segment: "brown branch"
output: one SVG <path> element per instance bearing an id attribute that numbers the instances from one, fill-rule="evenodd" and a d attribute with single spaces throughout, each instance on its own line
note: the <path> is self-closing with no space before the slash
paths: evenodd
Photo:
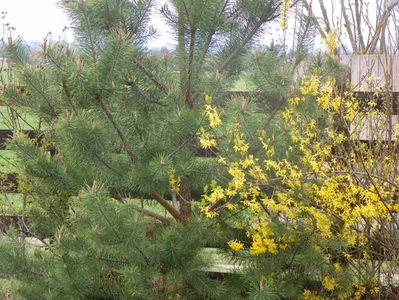
<path id="1" fill-rule="evenodd" d="M 155 213 L 140 207 L 133 208 L 147 216 L 151 217 L 159 221 L 163 224 L 165 225 L 169 225 L 172 223 L 170 219 L 167 218 Z"/>
<path id="2" fill-rule="evenodd" d="M 322 28 L 318 20 L 314 15 L 312 8 L 305 0 L 303 3 L 303 4 L 305 8 L 308 12 L 308 16 L 309 18 L 311 17 L 313 22 L 322 38 L 325 39 L 326 39 L 327 36 L 325 31 Z"/>
<path id="3" fill-rule="evenodd" d="M 326 28 L 327 32 L 330 32 L 331 30 L 329 19 L 327 13 L 327 11 L 325 7 L 324 2 L 323 0 L 319 0 L 319 3 L 322 13 Z"/>
<path id="4" fill-rule="evenodd" d="M 163 198 L 160 194 L 154 192 L 149 195 L 153 198 L 161 205 L 173 216 L 175 220 L 180 222 L 184 222 L 184 221 L 177 210 L 171 206 L 167 200 Z"/>
<path id="5" fill-rule="evenodd" d="M 351 28 L 352 24 L 346 12 L 346 8 L 344 2 L 344 0 L 341 0 L 341 9 L 342 15 L 345 21 L 344 26 L 347 32 L 352 48 L 353 52 L 357 53 L 359 49 L 358 49 L 357 45 L 353 32 Z"/>
<path id="6" fill-rule="evenodd" d="M 365 47 L 364 41 L 362 33 L 361 22 L 361 8 L 359 4 L 359 0 L 355 0 L 355 16 L 357 33 L 360 47 L 363 50 Z"/>
<path id="7" fill-rule="evenodd" d="M 368 48 L 368 52 L 374 52 L 381 35 L 382 35 L 383 31 L 386 30 L 387 24 L 392 11 L 399 4 L 399 0 L 395 0 L 384 10 L 381 17 L 381 21 L 376 23 L 376 30 L 374 35 L 370 43 Z"/>

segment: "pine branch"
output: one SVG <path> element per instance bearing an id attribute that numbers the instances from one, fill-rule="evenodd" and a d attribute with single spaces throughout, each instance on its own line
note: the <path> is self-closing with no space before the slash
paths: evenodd
<path id="1" fill-rule="evenodd" d="M 186 85 L 186 89 L 185 102 L 189 108 L 193 108 L 194 102 L 194 101 L 192 93 L 193 86 L 192 88 L 193 70 L 194 49 L 195 45 L 196 30 L 192 29 L 190 33 L 189 55 L 188 60 L 188 73 Z"/>
<path id="2" fill-rule="evenodd" d="M 118 30 L 117 37 L 117 46 L 116 52 L 113 56 L 112 64 L 110 69 L 109 69 L 107 78 L 106 82 L 110 82 L 112 81 L 112 77 L 116 67 L 119 59 L 121 55 L 122 45 L 122 44 L 124 41 L 124 36 L 123 32 L 119 31 Z"/>
<path id="3" fill-rule="evenodd" d="M 144 10 L 145 11 L 141 13 L 141 16 L 137 23 L 136 29 L 135 27 L 132 31 L 133 36 L 134 35 L 137 34 L 140 28 L 140 27 L 146 18 L 147 16 L 150 12 L 151 8 L 153 5 L 153 0 L 149 0 L 151 1 L 148 1 L 146 6 Z"/>
<path id="4" fill-rule="evenodd" d="M 259 30 L 264 23 L 268 21 L 271 21 L 278 17 L 278 13 L 277 15 L 276 12 L 279 7 L 279 5 L 278 4 L 267 16 L 263 16 L 265 17 L 259 19 L 243 40 L 243 42 L 232 51 L 232 52 L 220 66 L 218 70 L 221 72 L 227 68 L 237 57 L 244 48 L 252 39 L 259 31 Z"/>
<path id="5" fill-rule="evenodd" d="M 326 31 L 329 32 L 331 31 L 331 28 L 329 20 L 327 13 L 327 11 L 325 7 L 324 2 L 323 0 L 319 0 L 320 9 L 321 9 L 324 21 L 326 27 Z"/>
<path id="6" fill-rule="evenodd" d="M 210 46 L 214 35 L 215 35 L 217 28 L 217 26 L 216 26 L 209 31 L 205 42 L 204 44 L 204 48 L 200 59 L 199 60 L 201 69 L 204 65 L 205 58 L 209 51 Z M 229 1 L 230 0 L 225 0 L 221 10 L 220 10 L 219 14 L 214 16 L 214 19 L 217 19 L 221 17 L 227 8 Z"/>
<path id="7" fill-rule="evenodd" d="M 116 174 L 117 175 L 121 177 L 123 177 L 123 174 L 121 173 L 112 166 L 98 155 L 99 154 L 93 153 L 94 157 L 105 166 L 110 170 Z"/>
<path id="8" fill-rule="evenodd" d="M 86 24 L 86 33 L 87 37 L 89 40 L 89 45 L 91 50 L 92 60 L 93 58 L 94 67 L 96 68 L 97 59 L 96 54 L 95 45 L 93 39 L 92 33 L 90 28 L 90 24 L 87 13 L 85 5 L 83 1 L 79 1 L 79 3 L 78 5 L 80 6 L 83 13 L 84 20 Z"/>
<path id="9" fill-rule="evenodd" d="M 62 89 L 64 90 L 67 100 L 75 114 L 77 114 L 77 111 L 75 106 L 72 101 L 72 96 L 68 88 L 65 80 L 62 80 L 61 83 Z"/>
<path id="10" fill-rule="evenodd" d="M 178 16 L 177 24 L 178 40 L 178 63 L 180 79 L 180 95 L 183 99 L 184 96 L 185 82 L 187 76 L 186 61 L 185 39 L 185 30 L 183 17 L 180 13 Z"/>
<path id="11" fill-rule="evenodd" d="M 183 219 L 178 211 L 170 205 L 168 201 L 165 199 L 159 194 L 154 192 L 149 195 L 153 198 L 160 204 L 173 216 L 175 220 L 184 223 L 185 220 Z"/>
<path id="12" fill-rule="evenodd" d="M 134 209 L 142 213 L 147 216 L 151 217 L 159 221 L 163 224 L 165 225 L 169 225 L 171 224 L 171 220 L 167 218 L 155 213 L 150 211 L 143 208 L 138 207 L 134 207 Z"/>
<path id="13" fill-rule="evenodd" d="M 147 102 L 159 105 L 165 107 L 169 106 L 166 104 L 151 98 L 149 95 L 143 93 L 145 92 L 141 91 L 137 84 L 132 81 L 133 80 L 128 80 L 126 83 L 126 85 L 130 86 L 134 91 L 138 93 L 141 97 L 147 101 Z"/>
<path id="14" fill-rule="evenodd" d="M 56 116 L 56 112 L 54 107 L 51 103 L 50 99 L 48 97 L 40 88 L 36 86 L 29 76 L 26 75 L 26 71 L 24 69 L 22 72 L 22 75 L 29 84 L 45 101 L 51 109 L 53 114 L 52 117 Z"/>
<path id="15" fill-rule="evenodd" d="M 158 77 L 143 65 L 140 61 L 135 58 L 133 58 L 133 63 L 142 71 L 143 71 L 146 76 L 163 92 L 167 95 L 170 95 L 171 92 L 169 88 L 165 85 L 162 82 Z"/>
<path id="16" fill-rule="evenodd" d="M 100 202 L 97 196 L 95 195 L 93 195 L 93 196 L 96 201 L 97 207 L 99 210 L 99 211 L 110 228 L 111 230 L 115 235 L 118 238 L 119 242 L 122 242 L 122 238 L 118 231 L 116 230 L 110 220 L 102 209 L 100 203 L 98 202 Z M 134 242 L 134 246 L 136 249 L 141 255 L 145 261 L 148 266 L 150 264 L 150 260 L 149 259 L 145 254 L 143 250 L 135 243 Z"/>
<path id="17" fill-rule="evenodd" d="M 113 127 L 116 131 L 119 137 L 122 142 L 131 162 L 134 163 L 135 161 L 135 156 L 125 136 L 120 128 L 117 123 L 116 123 L 112 114 L 100 97 L 100 94 L 96 96 L 98 102 L 99 102 L 101 108 L 110 122 Z"/>

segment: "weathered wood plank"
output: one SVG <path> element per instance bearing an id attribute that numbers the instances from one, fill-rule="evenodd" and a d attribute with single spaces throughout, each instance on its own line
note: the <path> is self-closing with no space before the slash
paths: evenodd
<path id="1" fill-rule="evenodd" d="M 399 55 L 354 55 L 350 56 L 344 56 L 339 60 L 350 68 L 350 76 L 352 85 L 355 92 L 373 92 L 377 89 L 384 89 L 388 88 L 394 92 L 399 92 Z"/>

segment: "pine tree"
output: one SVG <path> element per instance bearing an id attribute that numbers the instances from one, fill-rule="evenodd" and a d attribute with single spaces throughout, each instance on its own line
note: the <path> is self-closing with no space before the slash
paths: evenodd
<path id="1" fill-rule="evenodd" d="M 218 281 L 209 279 L 203 269 L 206 264 L 199 254 L 204 245 L 215 245 L 219 242 L 206 221 L 198 223 L 193 215 L 193 198 L 201 193 L 204 186 L 223 172 L 216 167 L 215 159 L 198 155 L 198 132 L 205 119 L 202 113 L 205 95 L 221 108 L 225 105 L 229 88 L 243 70 L 243 55 L 254 40 L 260 36 L 264 25 L 278 17 L 280 0 L 208 0 L 173 0 L 161 10 L 175 33 L 177 44 L 175 53 L 161 57 L 146 50 L 145 43 L 154 33 L 148 22 L 155 1 L 149 0 L 104 0 L 70 1 L 65 0 L 60 3 L 73 21 L 75 44 L 54 43 L 46 39 L 39 53 L 32 57 L 19 40 L 9 42 L 8 51 L 18 73 L 18 85 L 24 85 L 23 91 L 16 85 L 7 86 L 4 97 L 13 109 L 27 111 L 41 121 L 31 129 L 37 132 L 35 141 L 17 133 L 10 146 L 18 155 L 21 188 L 32 196 L 28 213 L 30 234 L 40 239 L 49 238 L 48 250 L 34 250 L 18 237 L 0 241 L 0 272 L 18 281 L 20 295 L 29 299 L 50 298 L 132 298 L 136 299 L 178 297 L 192 299 L 240 297 L 241 288 L 230 286 L 235 292 L 229 294 Z M 132 198 L 155 199 L 177 222 L 157 213 L 131 204 Z M 143 219 L 141 213 L 151 217 L 167 227 Z M 225 109 L 232 117 L 235 111 Z"/>
<path id="2" fill-rule="evenodd" d="M 243 67 L 241 57 L 251 43 L 260 35 L 264 24 L 273 20 L 278 14 L 280 2 L 275 0 L 265 1 L 244 0 L 240 1 L 172 1 L 161 10 L 175 32 L 177 41 L 175 65 L 171 67 L 164 60 L 145 51 L 144 43 L 153 33 L 148 23 L 153 0 L 129 1 L 125 0 L 99 1 L 63 1 L 62 5 L 73 21 L 76 39 L 76 47 L 44 41 L 38 64 L 34 64 L 31 58 L 17 41 L 10 45 L 10 52 L 20 74 L 21 83 L 27 87 L 24 95 L 11 85 L 6 92 L 9 104 L 15 107 L 27 109 L 41 120 L 41 145 L 37 147 L 22 138 L 17 140 L 16 147 L 23 162 L 29 160 L 22 171 L 29 178 L 40 198 L 48 197 L 65 204 L 70 196 L 75 195 L 85 185 L 91 185 L 95 181 L 105 185 L 114 198 L 121 200 L 127 197 L 154 198 L 177 220 L 184 223 L 191 216 L 193 192 L 198 192 L 212 177 L 213 162 L 198 157 L 197 134 L 203 120 L 201 113 L 205 94 L 210 95 L 217 104 L 225 101 L 227 89 L 237 77 Z M 180 183 L 178 196 L 179 205 L 172 206 L 168 200 L 170 196 L 169 178 L 171 173 L 175 173 Z M 57 156 L 49 158 L 43 145 L 52 146 L 57 152 Z M 52 201 L 45 200 L 44 207 Z"/>

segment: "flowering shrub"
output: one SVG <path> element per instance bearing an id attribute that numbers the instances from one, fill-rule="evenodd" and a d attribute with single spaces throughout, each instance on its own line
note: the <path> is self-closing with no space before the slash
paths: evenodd
<path id="1" fill-rule="evenodd" d="M 230 179 L 226 184 L 213 183 L 202 199 L 202 210 L 207 217 L 212 218 L 229 213 L 236 223 L 240 221 L 240 229 L 247 236 L 240 240 L 230 240 L 227 245 L 234 251 L 246 257 L 248 252 L 254 262 L 247 265 L 249 270 L 256 270 L 260 262 L 271 264 L 268 280 L 273 280 L 275 290 L 281 291 L 288 280 L 287 273 L 299 270 L 308 280 L 299 284 L 296 296 L 302 294 L 303 299 L 349 298 L 359 299 L 366 294 L 366 288 L 370 288 L 372 294 L 377 294 L 397 270 L 398 251 L 395 246 L 397 240 L 399 203 L 397 199 L 399 183 L 396 148 L 399 142 L 398 136 L 393 136 L 391 144 L 377 139 L 372 144 L 359 142 L 358 133 L 350 128 L 357 116 L 366 113 L 352 93 L 338 91 L 333 78 L 324 80 L 314 73 L 310 78 L 304 79 L 298 95 L 289 99 L 289 105 L 280 115 L 290 135 L 290 143 L 283 158 L 276 157 L 273 143 L 260 130 L 259 139 L 263 148 L 262 156 L 254 155 L 237 122 L 232 125 L 229 132 L 233 155 L 218 157 L 219 164 L 226 169 Z M 215 129 L 221 122 L 221 118 L 214 109 L 207 107 L 206 114 L 209 118 L 209 127 L 202 130 L 215 141 L 222 138 Z M 316 109 L 311 113 L 302 109 L 310 104 Z M 246 217 L 242 218 L 241 210 L 246 211 Z M 256 279 L 261 284 L 263 280 L 261 276 Z M 203 148 L 207 143 L 200 141 Z"/>

